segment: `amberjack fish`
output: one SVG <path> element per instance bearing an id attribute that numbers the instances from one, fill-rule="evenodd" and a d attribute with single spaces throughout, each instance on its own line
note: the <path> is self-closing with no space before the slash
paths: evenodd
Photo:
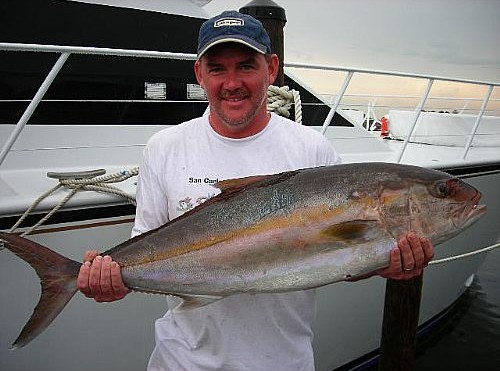
<path id="1" fill-rule="evenodd" d="M 222 181 L 216 184 L 221 193 L 178 218 L 156 229 L 135 237 L 103 253 L 119 263 L 124 282 L 133 291 L 176 295 L 185 300 L 176 310 L 195 308 L 234 294 L 245 293 L 273 293 L 314 288 L 363 275 L 389 265 L 390 251 L 397 243 L 397 238 L 410 231 L 426 236 L 436 245 L 454 236 L 477 220 L 487 209 L 480 204 L 481 192 L 463 181 L 439 171 L 406 165 L 382 163 L 359 163 L 305 169 L 277 174 Z M 81 263 L 66 258 L 34 242 L 14 234 L 0 233 L 5 247 L 30 264 L 40 277 L 42 288 L 41 297 L 31 317 L 13 344 L 14 348 L 26 345 L 47 327 L 77 291 L 76 281 Z"/>

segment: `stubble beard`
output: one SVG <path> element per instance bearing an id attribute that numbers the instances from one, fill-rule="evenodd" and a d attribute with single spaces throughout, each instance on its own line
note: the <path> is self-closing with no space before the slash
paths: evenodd
<path id="1" fill-rule="evenodd" d="M 231 129 L 236 129 L 243 128 L 249 125 L 252 121 L 259 113 L 263 104 L 267 104 L 267 87 L 263 87 L 253 101 L 251 107 L 245 112 L 243 116 L 236 119 L 228 116 L 220 104 L 213 106 L 215 113 L 226 126 Z M 234 92 L 223 91 L 219 96 L 215 97 L 219 102 L 225 99 L 226 96 L 234 95 Z M 247 98 L 251 97 L 245 89 L 239 89 L 236 91 L 237 95 Z"/>

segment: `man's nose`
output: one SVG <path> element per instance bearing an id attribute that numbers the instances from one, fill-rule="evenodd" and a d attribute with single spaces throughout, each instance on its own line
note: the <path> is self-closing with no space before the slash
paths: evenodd
<path id="1" fill-rule="evenodd" d="M 238 73 L 233 71 L 228 73 L 227 72 L 226 78 L 224 84 L 224 88 L 228 90 L 232 90 L 240 88 L 242 84 L 241 79 Z"/>

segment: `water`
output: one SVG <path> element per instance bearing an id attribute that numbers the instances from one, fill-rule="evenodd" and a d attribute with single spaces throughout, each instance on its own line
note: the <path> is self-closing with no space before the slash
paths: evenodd
<path id="1" fill-rule="evenodd" d="M 446 370 L 461 371 L 477 370 L 486 371 L 495 371 L 500 370 L 500 248 L 489 253 L 479 271 L 470 289 L 460 300 L 451 317 L 422 342 L 416 362 L 415 370 L 420 371 Z"/>

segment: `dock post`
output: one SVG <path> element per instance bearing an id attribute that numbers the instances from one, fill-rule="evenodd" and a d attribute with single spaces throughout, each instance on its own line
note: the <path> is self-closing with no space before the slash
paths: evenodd
<path id="1" fill-rule="evenodd" d="M 274 85 L 281 87 L 284 85 L 284 33 L 283 29 L 286 23 L 286 18 L 285 9 L 280 6 L 271 0 L 254 0 L 239 9 L 240 13 L 248 14 L 261 21 L 264 27 L 268 33 L 272 44 L 272 52 L 278 55 L 280 67 L 279 72 Z"/>
<path id="2" fill-rule="evenodd" d="M 378 371 L 410 371 L 414 369 L 414 362 L 416 351 L 416 343 L 423 278 L 423 274 L 407 281 L 387 279 L 386 288 L 381 340 L 381 353 Z"/>

